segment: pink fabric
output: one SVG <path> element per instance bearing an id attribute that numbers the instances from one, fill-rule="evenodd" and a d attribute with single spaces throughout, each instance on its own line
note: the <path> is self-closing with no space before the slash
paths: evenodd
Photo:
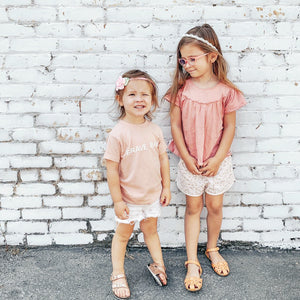
<path id="1" fill-rule="evenodd" d="M 119 163 L 120 184 L 123 200 L 128 203 L 140 205 L 144 205 L 151 204 L 158 200 L 160 196 L 162 188 L 160 168 L 160 161 L 159 156 L 166 152 L 167 147 L 161 130 L 158 126 L 148 121 L 140 125 L 133 124 L 120 120 L 110 133 L 107 142 L 107 148 L 103 159 L 111 160 Z"/>
<path id="2" fill-rule="evenodd" d="M 191 79 L 188 79 L 183 87 L 179 90 L 175 104 L 181 108 L 182 128 L 187 148 L 190 154 L 198 160 L 198 164 L 201 165 L 209 158 L 214 156 L 218 149 L 222 137 L 223 129 L 223 122 L 224 114 L 232 112 L 238 109 L 246 104 L 244 96 L 233 89 L 222 83 L 218 83 L 215 87 L 208 89 L 202 89 L 193 83 Z M 169 145 L 169 149 L 178 156 L 180 156 L 173 139 Z M 166 100 L 170 101 L 170 99 L 166 96 Z M 227 155 L 231 155 L 229 151 Z"/>

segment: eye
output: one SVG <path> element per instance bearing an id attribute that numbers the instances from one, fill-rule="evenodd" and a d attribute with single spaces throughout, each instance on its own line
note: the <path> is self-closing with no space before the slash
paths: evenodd
<path id="1" fill-rule="evenodd" d="M 193 63 L 197 60 L 195 58 L 191 57 L 190 60 L 191 63 Z"/>
<path id="2" fill-rule="evenodd" d="M 135 94 L 134 93 L 130 93 L 129 96 L 134 96 Z"/>
<path id="3" fill-rule="evenodd" d="M 149 94 L 145 93 L 144 92 L 143 96 L 151 96 Z"/>

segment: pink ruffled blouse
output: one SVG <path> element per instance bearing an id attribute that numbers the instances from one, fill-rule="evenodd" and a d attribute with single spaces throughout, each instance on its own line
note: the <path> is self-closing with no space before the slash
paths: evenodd
<path id="1" fill-rule="evenodd" d="M 190 154 L 197 159 L 199 165 L 202 165 L 204 161 L 216 154 L 222 137 L 223 129 L 223 122 L 224 114 L 232 112 L 240 108 L 246 104 L 244 96 L 230 87 L 220 82 L 215 87 L 207 89 L 201 89 L 190 79 L 188 79 L 183 87 L 179 91 L 175 103 L 181 109 L 182 127 L 184 137 L 187 148 Z M 169 149 L 178 156 L 180 156 L 175 144 L 173 140 L 169 143 Z M 166 96 L 166 100 L 170 101 L 170 99 Z M 231 155 L 230 150 L 227 155 Z"/>

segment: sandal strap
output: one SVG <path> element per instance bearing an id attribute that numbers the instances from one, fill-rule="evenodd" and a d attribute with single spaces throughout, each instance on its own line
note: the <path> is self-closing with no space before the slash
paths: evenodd
<path id="1" fill-rule="evenodd" d="M 189 260 L 185 262 L 185 266 L 186 268 L 188 264 L 194 264 L 201 268 L 201 266 L 199 262 L 197 261 Z"/>
<path id="2" fill-rule="evenodd" d="M 124 284 L 118 284 L 116 283 L 112 285 L 112 289 L 124 288 L 128 288 L 128 285 Z"/>
<path id="3" fill-rule="evenodd" d="M 165 278 L 167 278 L 166 271 L 166 267 L 158 264 L 159 263 L 152 263 L 148 265 L 152 270 L 152 271 L 155 275 L 156 276 L 161 274 L 165 276 Z"/>
<path id="4" fill-rule="evenodd" d="M 214 248 L 206 249 L 205 253 L 206 251 L 207 253 L 210 252 L 214 252 L 219 251 L 219 247 Z"/>
<path id="5" fill-rule="evenodd" d="M 115 276 L 111 275 L 110 280 L 113 281 L 123 278 L 126 278 L 125 274 L 119 274 L 117 275 L 113 275 Z"/>

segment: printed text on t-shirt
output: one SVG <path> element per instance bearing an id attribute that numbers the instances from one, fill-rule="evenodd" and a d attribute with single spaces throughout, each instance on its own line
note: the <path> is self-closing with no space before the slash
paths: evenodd
<path id="1" fill-rule="evenodd" d="M 134 153 L 140 152 L 142 151 L 146 151 L 154 148 L 158 148 L 158 142 L 156 141 L 154 142 L 150 142 L 147 146 L 147 144 L 138 145 L 133 147 L 127 148 L 125 152 L 123 157 L 125 157 Z"/>

